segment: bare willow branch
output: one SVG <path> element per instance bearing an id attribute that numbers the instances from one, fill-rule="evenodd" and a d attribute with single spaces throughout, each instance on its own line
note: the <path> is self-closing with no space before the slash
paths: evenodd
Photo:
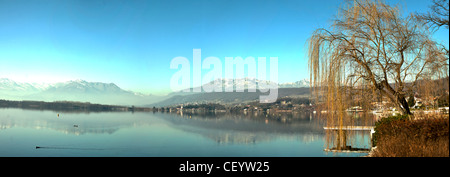
<path id="1" fill-rule="evenodd" d="M 446 53 L 439 49 L 438 44 L 432 40 L 427 28 L 420 24 L 415 15 L 410 15 L 402 18 L 399 8 L 387 5 L 382 1 L 357 0 L 348 2 L 345 7 L 339 11 L 337 18 L 331 26 L 333 30 L 319 29 L 314 31 L 308 42 L 308 52 L 310 76 L 314 93 L 324 94 L 324 98 L 318 101 L 325 102 L 328 110 L 340 108 L 345 109 L 340 105 L 350 105 L 342 100 L 350 92 L 346 89 L 363 86 L 373 90 L 377 90 L 382 93 L 400 110 L 405 114 L 411 114 L 405 98 L 406 90 L 412 90 L 408 87 L 414 86 L 419 78 L 440 73 L 447 68 L 445 57 Z"/>

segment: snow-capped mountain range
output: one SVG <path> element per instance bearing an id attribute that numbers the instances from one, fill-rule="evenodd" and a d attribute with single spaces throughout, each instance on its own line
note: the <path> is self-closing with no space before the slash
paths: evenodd
<path id="1" fill-rule="evenodd" d="M 265 88 L 269 88 L 272 84 L 276 84 L 270 81 L 255 79 L 257 78 L 241 78 L 235 79 L 219 78 L 221 79 L 216 79 L 207 83 L 208 84 L 203 84 L 203 89 L 207 85 L 213 87 L 215 83 L 219 83 L 221 90 L 225 92 L 226 90 L 230 88 L 234 91 L 242 89 L 246 90 L 246 89 L 254 87 L 254 88 L 258 89 Z M 277 84 L 279 88 L 296 88 L 309 87 L 310 83 L 309 79 L 302 79 L 302 80 L 294 82 L 289 82 Z"/>
<path id="2" fill-rule="evenodd" d="M 280 88 L 297 88 L 306 87 L 310 87 L 310 80 L 308 79 L 302 79 L 302 80 L 294 82 L 289 82 L 278 84 Z"/>
<path id="3" fill-rule="evenodd" d="M 113 83 L 91 82 L 83 80 L 73 80 L 65 82 L 54 83 L 50 84 L 46 83 L 26 83 L 18 82 L 5 78 L 0 78 L 0 99 L 15 100 L 27 100 L 50 101 L 78 101 L 105 104 L 128 105 L 140 105 L 151 104 L 168 98 L 169 97 L 178 94 L 170 94 L 167 96 L 163 96 L 147 95 L 140 93 L 121 89 L 120 87 Z M 262 87 L 263 83 L 267 84 L 270 82 L 251 78 L 244 78 L 240 79 L 224 79 L 218 80 L 221 84 L 223 92 L 225 88 L 230 87 L 237 91 L 240 88 L 248 89 L 248 86 L 253 84 L 257 89 Z M 278 88 L 290 88 L 309 87 L 309 80 L 305 79 L 295 82 L 278 84 Z M 209 85 L 215 81 L 211 81 Z"/>
<path id="4" fill-rule="evenodd" d="M 12 80 L 5 78 L 0 78 L 0 90 L 5 91 L 40 91 L 44 90 L 50 86 L 50 84 L 46 84 L 30 83 L 22 83 L 16 82 Z"/>
<path id="5" fill-rule="evenodd" d="M 89 82 L 82 80 L 73 80 L 69 81 L 50 84 L 46 83 L 26 83 L 16 82 L 10 79 L 4 78 L 0 78 L 0 91 L 19 91 L 23 92 L 56 91 L 81 92 L 97 92 L 101 93 L 108 92 L 130 92 L 123 90 L 113 83 Z"/>
<path id="6" fill-rule="evenodd" d="M 147 95 L 131 91 L 127 91 L 122 89 L 113 83 L 91 82 L 83 80 L 73 80 L 65 82 L 54 83 L 50 84 L 46 83 L 28 83 L 16 82 L 10 79 L 4 78 L 0 78 L 0 99 L 15 100 L 27 100 L 50 101 L 76 101 L 98 103 L 104 104 L 127 105 L 140 105 L 160 101 L 162 97 L 151 95 Z"/>

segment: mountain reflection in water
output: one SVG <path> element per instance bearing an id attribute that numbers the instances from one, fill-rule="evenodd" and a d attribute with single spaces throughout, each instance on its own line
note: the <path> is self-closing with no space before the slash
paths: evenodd
<path id="1" fill-rule="evenodd" d="M 275 116 L 227 114 L 183 115 L 166 113 L 136 112 L 57 113 L 59 112 L 15 109 L 0 109 L 0 150 L 0 156 L 334 156 L 323 152 L 323 122 L 312 114 L 280 114 Z M 56 144 L 60 149 L 35 149 L 36 146 L 51 146 Z M 90 152 L 86 150 L 82 152 L 77 151 L 74 146 L 80 149 L 105 149 L 105 151 Z"/>
<path id="2" fill-rule="evenodd" d="M 304 142 L 312 141 L 324 134 L 322 126 L 318 119 L 314 118 L 314 114 L 303 114 L 295 115 L 283 113 L 275 117 L 271 117 L 248 115 L 222 113 L 224 114 L 186 115 L 182 116 L 174 114 L 161 114 L 159 116 L 172 123 L 173 126 L 181 130 L 188 132 L 196 133 L 214 140 L 218 143 L 224 144 L 229 143 L 256 143 L 262 141 L 268 141 L 281 137 L 294 140 L 300 140 Z"/>

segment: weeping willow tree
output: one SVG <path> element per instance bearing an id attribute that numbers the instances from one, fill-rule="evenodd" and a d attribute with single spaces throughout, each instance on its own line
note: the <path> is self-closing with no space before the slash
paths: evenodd
<path id="1" fill-rule="evenodd" d="M 445 54 L 437 47 L 437 43 L 431 39 L 430 31 L 419 23 L 413 14 L 403 17 L 398 6 L 391 6 L 381 1 L 363 0 L 347 1 L 339 12 L 330 29 L 321 28 L 314 31 L 308 42 L 308 52 L 310 76 L 313 91 L 316 95 L 317 102 L 322 102 L 326 110 L 335 112 L 328 116 L 336 124 L 341 126 L 345 123 L 342 114 L 351 104 L 355 91 L 359 91 L 365 101 L 374 101 L 380 95 L 387 98 L 402 114 L 412 114 L 405 98 L 407 91 L 412 89 L 421 77 L 435 75 L 442 72 L 445 66 Z"/>

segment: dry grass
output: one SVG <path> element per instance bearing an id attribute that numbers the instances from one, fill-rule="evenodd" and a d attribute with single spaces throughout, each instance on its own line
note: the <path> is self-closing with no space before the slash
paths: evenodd
<path id="1" fill-rule="evenodd" d="M 402 135 L 400 136 L 390 136 L 385 138 L 388 140 L 381 140 L 377 148 L 372 155 L 374 157 L 449 157 L 449 139 L 441 138 L 437 140 L 431 141 L 425 141 L 418 139 L 408 139 L 407 136 Z"/>
<path id="2" fill-rule="evenodd" d="M 401 120 L 393 121 L 388 124 L 381 125 L 378 129 L 380 135 L 377 141 L 377 147 L 372 154 L 372 157 L 449 157 L 449 119 L 448 118 L 439 118 L 415 120 L 414 121 L 406 120 Z"/>

